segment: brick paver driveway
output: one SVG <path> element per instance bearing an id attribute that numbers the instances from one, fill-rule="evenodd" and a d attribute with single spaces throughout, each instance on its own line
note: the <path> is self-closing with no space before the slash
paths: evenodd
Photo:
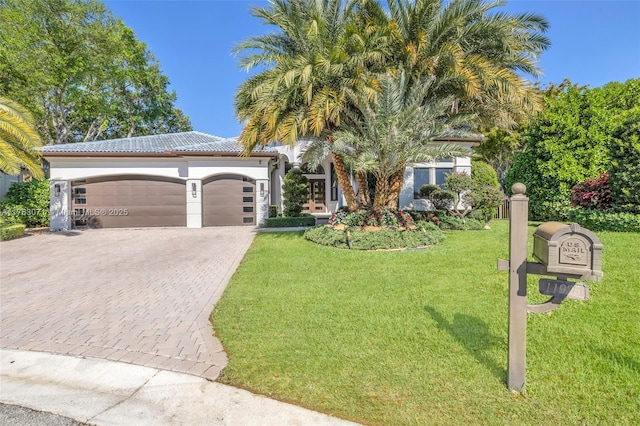
<path id="1" fill-rule="evenodd" d="M 253 238 L 255 229 L 246 227 L 225 227 L 196 229 L 174 228 L 122 229 L 93 230 L 35 236 L 0 243 L 0 346 L 5 348 L 40 351 L 96 357 L 189 373 L 215 379 L 226 364 L 226 356 L 218 340 L 214 337 L 208 316 Z"/>

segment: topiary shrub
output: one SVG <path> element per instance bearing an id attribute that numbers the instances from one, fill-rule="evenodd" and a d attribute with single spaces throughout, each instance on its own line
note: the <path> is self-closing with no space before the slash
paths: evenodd
<path id="1" fill-rule="evenodd" d="M 50 188 L 48 180 L 39 181 L 33 180 L 29 182 L 14 183 L 10 186 L 4 200 L 0 206 L 0 210 L 6 221 L 23 223 L 29 227 L 40 227 L 49 225 Z"/>
<path id="2" fill-rule="evenodd" d="M 273 218 L 278 216 L 278 206 L 276 205 L 269 205 L 268 216 L 269 218 Z"/>
<path id="3" fill-rule="evenodd" d="M 288 217 L 296 217 L 300 216 L 302 210 L 302 206 L 309 197 L 308 180 L 304 175 L 302 170 L 298 168 L 294 168 L 289 170 L 284 177 L 282 187 L 284 202 L 283 201 L 284 207 L 283 216 Z"/>
<path id="4" fill-rule="evenodd" d="M 7 225 L 0 225 L 0 241 L 8 240 L 21 237 L 24 235 L 25 229 L 27 227 L 23 224 L 9 224 Z"/>

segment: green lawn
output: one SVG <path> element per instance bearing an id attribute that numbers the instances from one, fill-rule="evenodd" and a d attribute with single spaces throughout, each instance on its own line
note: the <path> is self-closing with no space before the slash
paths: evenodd
<path id="1" fill-rule="evenodd" d="M 420 251 L 362 252 L 332 249 L 307 242 L 300 233 L 259 233 L 212 315 L 214 327 L 231 359 L 220 380 L 226 383 L 365 424 L 390 425 L 476 424 L 551 425 L 640 424 L 640 234 L 598 233 L 604 246 L 604 281 L 590 284 L 591 301 L 567 301 L 551 314 L 528 314 L 527 395 L 514 394 L 506 390 L 507 314 L 507 273 L 496 271 L 496 259 L 508 257 L 508 222 L 494 222 L 492 230 L 448 233 L 445 243 Z M 537 294 L 537 278 L 530 277 L 530 302 L 545 300 Z"/>

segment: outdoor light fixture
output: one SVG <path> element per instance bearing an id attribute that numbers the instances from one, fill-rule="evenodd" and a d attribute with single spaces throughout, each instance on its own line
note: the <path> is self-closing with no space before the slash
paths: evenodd
<path id="1" fill-rule="evenodd" d="M 191 189 L 192 187 L 192 197 L 195 198 L 197 197 L 197 186 L 195 182 L 192 182 Z"/>
<path id="2" fill-rule="evenodd" d="M 260 195 L 262 198 L 265 194 L 265 191 L 264 184 L 262 181 L 260 184 Z"/>
<path id="3" fill-rule="evenodd" d="M 279 166 L 279 165 L 276 161 L 273 165 L 273 170 L 278 170 Z"/>
<path id="4" fill-rule="evenodd" d="M 61 186 L 59 184 L 55 184 L 54 187 L 54 195 L 59 198 L 61 190 Z"/>

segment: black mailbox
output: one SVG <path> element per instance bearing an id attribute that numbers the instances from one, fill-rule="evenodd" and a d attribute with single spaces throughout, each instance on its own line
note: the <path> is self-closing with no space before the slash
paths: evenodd
<path id="1" fill-rule="evenodd" d="M 602 270 L 602 255 L 603 245 L 597 236 L 589 230 L 582 227 L 576 223 L 569 225 L 558 222 L 546 222 L 537 227 L 533 235 L 533 255 L 545 266 L 548 273 L 579 278 L 594 281 L 599 281 L 603 275 Z"/>

